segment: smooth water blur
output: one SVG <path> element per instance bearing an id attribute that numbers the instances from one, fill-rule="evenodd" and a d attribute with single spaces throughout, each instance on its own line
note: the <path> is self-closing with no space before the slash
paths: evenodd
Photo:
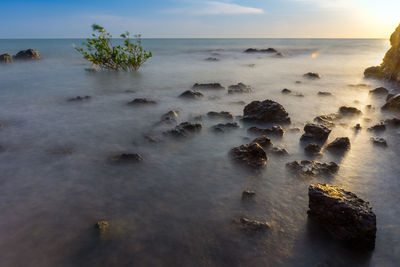
<path id="1" fill-rule="evenodd" d="M 73 43 L 80 44 L 83 40 L 0 40 L 0 53 L 14 54 L 20 50 L 30 48 L 38 49 L 43 57 L 40 61 L 0 65 L 0 146 L 0 266 L 396 266 L 400 260 L 399 155 L 399 131 L 389 129 L 381 135 L 387 139 L 389 147 L 385 149 L 373 146 L 369 140 L 373 133 L 366 131 L 367 127 L 393 115 L 381 113 L 379 108 L 385 99 L 369 97 L 368 88 L 348 87 L 349 84 L 367 83 L 373 87 L 381 85 L 376 81 L 362 79 L 365 67 L 378 64 L 388 47 L 388 40 L 271 39 L 147 39 L 143 43 L 154 55 L 138 73 L 108 72 L 89 73 L 84 69 L 90 66 L 73 50 Z M 180 123 L 210 111 L 230 111 L 236 115 L 242 115 L 244 106 L 231 103 L 240 100 L 246 101 L 272 99 L 282 104 L 290 114 L 293 127 L 301 128 L 316 116 L 336 112 L 341 105 L 355 106 L 364 112 L 361 117 L 343 121 L 333 129 L 328 141 L 347 135 L 351 140 L 352 148 L 342 159 L 325 152 L 321 161 L 334 160 L 341 165 L 339 173 L 331 178 L 299 178 L 286 171 L 285 162 L 307 158 L 299 141 L 301 133 L 287 132 L 281 140 L 273 139 L 274 144 L 287 148 L 291 156 L 284 158 L 270 156 L 266 169 L 255 173 L 240 167 L 227 156 L 230 148 L 249 142 L 245 137 L 254 138 L 246 132 L 249 125 L 238 121 L 242 128 L 225 134 L 215 134 L 209 128 L 220 121 L 204 119 L 202 132 L 184 140 L 170 140 L 161 135 L 163 129 L 153 126 L 170 109 L 181 109 Z M 375 250 L 371 253 L 354 252 L 331 238 L 320 227 L 307 219 L 308 200 L 307 189 L 309 183 L 325 182 L 343 186 L 371 203 L 377 216 L 378 231 Z M 224 92 L 204 91 L 206 98 L 196 102 L 176 97 L 196 82 L 219 82 L 226 86 L 242 82 L 253 86 L 254 94 L 229 96 Z M 273 227 L 265 233 L 245 234 L 231 221 L 242 215 L 255 219 L 269 221 Z M 144 159 L 143 163 L 130 165 L 112 165 L 106 158 L 117 152 L 139 152 Z M 285 54 L 283 58 L 262 54 L 243 54 L 243 50 L 250 47 L 261 48 L 273 47 Z M 158 105 L 136 108 L 125 104 L 138 96 L 157 100 Z M 110 233 L 99 237 L 93 227 L 96 221 L 105 219 L 111 222 Z M 246 189 L 256 190 L 255 202 L 241 202 L 241 192 Z M 305 80 L 301 75 L 310 71 L 321 73 L 323 79 L 315 81 Z M 93 98 L 83 103 L 69 102 L 65 100 L 78 95 L 89 95 Z M 160 143 L 149 143 L 142 136 L 149 133 L 162 139 Z M 305 95 L 301 97 L 280 94 L 283 87 Z M 333 92 L 333 97 L 317 97 L 318 90 Z M 357 135 L 351 127 L 360 122 L 364 129 Z M 218 57 L 218 62 L 204 61 L 209 57 Z M 365 109 L 369 103 L 377 109 Z M 386 84 L 393 93 L 396 89 Z"/>

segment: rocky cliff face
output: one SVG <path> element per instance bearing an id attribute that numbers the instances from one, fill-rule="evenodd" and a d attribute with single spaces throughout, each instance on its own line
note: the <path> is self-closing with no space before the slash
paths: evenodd
<path id="1" fill-rule="evenodd" d="M 396 82 L 400 84 L 400 24 L 395 31 L 391 36 L 390 40 L 391 44 L 391 47 L 386 54 L 380 66 L 376 66 L 372 67 L 366 69 L 364 73 L 365 77 L 370 78 L 374 78 L 391 80 Z"/>

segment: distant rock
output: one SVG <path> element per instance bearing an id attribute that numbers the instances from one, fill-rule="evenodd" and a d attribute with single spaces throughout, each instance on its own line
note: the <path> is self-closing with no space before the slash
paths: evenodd
<path id="1" fill-rule="evenodd" d="M 383 105 L 381 109 L 386 111 L 390 111 L 398 113 L 400 112 L 400 94 L 397 94 L 391 98 Z"/>
<path id="2" fill-rule="evenodd" d="M 341 138 L 336 138 L 334 141 L 327 145 L 326 149 L 329 151 L 334 152 L 344 152 L 350 149 L 351 143 L 350 145 L 350 141 L 348 137 L 339 137 Z"/>
<path id="3" fill-rule="evenodd" d="M 251 143 L 252 144 L 258 143 L 256 144 L 258 144 L 265 149 L 268 149 L 272 147 L 273 145 L 271 141 L 271 139 L 264 135 L 259 137 L 258 137 L 254 139 Z"/>
<path id="4" fill-rule="evenodd" d="M 317 73 L 309 72 L 305 74 L 302 76 L 309 79 L 321 79 L 321 76 Z"/>
<path id="5" fill-rule="evenodd" d="M 178 110 L 171 110 L 161 116 L 161 122 L 169 124 L 172 123 L 176 123 L 179 116 L 180 111 Z"/>
<path id="6" fill-rule="evenodd" d="M 255 220 L 251 220 L 247 218 L 243 217 L 242 217 L 234 221 L 241 226 L 242 230 L 246 231 L 255 232 L 265 231 L 269 229 L 270 227 L 270 225 L 266 222 L 262 222 Z"/>
<path id="7" fill-rule="evenodd" d="M 244 190 L 242 193 L 242 200 L 250 200 L 254 198 L 255 194 L 255 192 L 250 190 Z"/>
<path id="8" fill-rule="evenodd" d="M 12 57 L 8 54 L 3 54 L 1 55 L 0 56 L 0 64 L 12 63 L 13 62 Z"/>
<path id="9" fill-rule="evenodd" d="M 38 51 L 36 50 L 30 49 L 26 49 L 28 50 L 23 50 L 17 53 L 14 57 L 15 60 L 34 60 L 41 59 L 41 57 Z"/>
<path id="10" fill-rule="evenodd" d="M 386 130 L 386 127 L 384 123 L 381 123 L 377 124 L 373 126 L 368 128 L 368 131 L 378 132 L 382 132 Z"/>
<path id="11" fill-rule="evenodd" d="M 264 135 L 268 136 L 281 137 L 283 136 L 285 132 L 283 128 L 279 125 L 275 125 L 270 128 L 266 128 L 250 127 L 248 130 L 248 132 L 256 135 Z"/>
<path id="12" fill-rule="evenodd" d="M 372 249 L 375 247 L 376 229 L 376 217 L 369 203 L 359 198 L 353 193 L 346 191 L 341 187 L 324 184 L 318 184 L 316 185 L 310 185 L 308 189 L 309 201 L 309 209 L 308 214 L 310 218 L 314 219 L 335 238 L 345 241 L 356 246 L 361 246 L 367 249 Z"/>
<path id="13" fill-rule="evenodd" d="M 191 99 L 198 99 L 204 97 L 204 96 L 201 92 L 190 90 L 188 90 L 184 92 L 178 97 L 184 98 Z"/>
<path id="14" fill-rule="evenodd" d="M 369 94 L 374 95 L 387 95 L 389 91 L 385 88 L 383 87 L 380 87 L 376 88 L 372 90 L 369 91 Z"/>
<path id="15" fill-rule="evenodd" d="M 384 138 L 380 137 L 371 137 L 371 139 L 370 139 L 373 144 L 377 146 L 386 147 L 388 146 L 386 140 Z"/>
<path id="16" fill-rule="evenodd" d="M 319 91 L 318 94 L 320 96 L 332 96 L 333 94 L 329 92 Z"/>
<path id="17" fill-rule="evenodd" d="M 143 159 L 141 155 L 134 153 L 120 153 L 122 154 L 117 154 L 110 157 L 111 161 L 119 163 L 139 162 L 141 162 Z"/>
<path id="18" fill-rule="evenodd" d="M 266 153 L 262 147 L 257 143 L 252 143 L 247 145 L 242 145 L 238 147 L 236 147 L 231 150 L 231 154 L 234 159 L 248 167 L 253 168 L 261 168 L 267 165 L 267 157 Z"/>
<path id="19" fill-rule="evenodd" d="M 246 105 L 246 102 L 244 101 L 233 101 L 228 103 L 231 103 L 229 104 L 242 105 Z"/>
<path id="20" fill-rule="evenodd" d="M 286 167 L 290 170 L 300 175 L 312 176 L 321 175 L 331 175 L 335 174 L 339 170 L 339 166 L 334 162 L 331 162 L 325 163 L 317 161 L 304 160 L 300 161 L 298 160 L 286 164 Z"/>
<path id="21" fill-rule="evenodd" d="M 356 87 L 365 88 L 369 88 L 372 86 L 368 84 L 359 83 L 361 84 L 350 84 L 347 86 L 352 87 Z"/>
<path id="22" fill-rule="evenodd" d="M 91 96 L 85 95 L 87 96 L 78 96 L 71 98 L 70 97 L 67 101 L 71 102 L 75 102 L 84 101 L 91 99 Z"/>
<path id="23" fill-rule="evenodd" d="M 106 233 L 108 230 L 110 226 L 110 223 L 107 221 L 106 221 L 102 220 L 104 221 L 99 221 L 94 225 L 95 229 L 97 229 L 101 235 Z"/>
<path id="24" fill-rule="evenodd" d="M 237 85 L 230 85 L 228 88 L 228 94 L 234 94 L 251 93 L 253 91 L 251 87 L 242 83 L 238 83 Z"/>
<path id="25" fill-rule="evenodd" d="M 201 83 L 196 83 L 191 87 L 194 89 L 199 90 L 203 89 L 218 90 L 223 90 L 226 88 L 219 83 L 205 83 L 199 84 Z"/>
<path id="26" fill-rule="evenodd" d="M 245 106 L 243 114 L 243 119 L 248 121 L 252 121 L 272 123 L 290 123 L 289 115 L 282 105 L 274 101 L 270 100 L 266 100 L 262 101 L 254 101 L 249 104 Z"/>
<path id="27" fill-rule="evenodd" d="M 280 92 L 283 94 L 291 94 L 292 91 L 286 88 L 285 88 Z"/>
<path id="28" fill-rule="evenodd" d="M 223 133 L 228 132 L 234 129 L 238 129 L 239 127 L 239 125 L 235 122 L 231 122 L 233 123 L 228 123 L 222 124 L 222 123 L 212 126 L 212 129 L 216 132 Z"/>
<path id="29" fill-rule="evenodd" d="M 362 128 L 360 124 L 358 124 L 360 123 L 357 124 L 352 128 L 356 131 L 360 131 Z"/>
<path id="30" fill-rule="evenodd" d="M 202 124 L 200 123 L 196 123 L 184 122 L 180 124 L 173 129 L 165 132 L 162 134 L 176 137 L 187 137 L 192 133 L 199 132 L 202 128 Z"/>
<path id="31" fill-rule="evenodd" d="M 322 125 L 312 124 L 314 123 L 309 123 L 305 125 L 304 130 L 305 133 L 301 136 L 301 140 L 304 141 L 325 141 L 328 137 L 331 131 L 331 130 L 326 127 Z"/>
<path id="32" fill-rule="evenodd" d="M 153 100 L 151 100 L 144 98 L 135 98 L 135 99 L 129 102 L 128 104 L 131 105 L 138 105 L 136 106 L 145 105 L 152 105 L 157 104 L 157 102 Z"/>
<path id="33" fill-rule="evenodd" d="M 244 53 L 276 53 L 279 52 L 275 49 L 274 48 L 262 49 L 249 48 L 245 50 Z"/>
<path id="34" fill-rule="evenodd" d="M 219 61 L 219 59 L 214 57 L 209 57 L 204 60 L 206 61 L 215 62 Z"/>
<path id="35" fill-rule="evenodd" d="M 353 116 L 360 115 L 363 113 L 360 110 L 354 107 L 351 107 L 343 106 L 339 108 L 339 114 L 343 115 L 344 116 Z"/>
<path id="36" fill-rule="evenodd" d="M 214 119 L 219 119 L 232 120 L 234 117 L 232 113 L 231 112 L 223 111 L 219 112 L 211 111 L 207 113 L 207 115 L 208 117 Z"/>

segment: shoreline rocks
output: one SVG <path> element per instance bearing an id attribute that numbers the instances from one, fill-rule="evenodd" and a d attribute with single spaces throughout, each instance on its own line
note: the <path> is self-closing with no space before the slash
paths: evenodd
<path id="1" fill-rule="evenodd" d="M 338 138 L 337 138 L 332 142 L 328 144 L 326 148 L 328 151 L 335 152 L 344 152 L 350 149 L 351 145 L 350 143 L 350 139 L 347 137 L 340 137 Z"/>
<path id="2" fill-rule="evenodd" d="M 397 113 L 400 113 L 400 94 L 398 94 L 394 96 L 393 97 L 388 99 L 386 103 L 380 108 L 385 111 L 389 111 Z"/>
<path id="3" fill-rule="evenodd" d="M 225 123 L 227 124 L 220 123 L 216 125 L 212 126 L 212 128 L 215 132 L 224 133 L 231 131 L 231 130 L 239 128 L 239 126 L 236 122 L 233 122 L 229 123 Z"/>
<path id="4" fill-rule="evenodd" d="M 234 117 L 232 113 L 231 112 L 223 111 L 219 112 L 211 111 L 207 113 L 207 116 L 212 119 L 217 119 L 232 120 Z"/>
<path id="5" fill-rule="evenodd" d="M 274 101 L 270 100 L 266 100 L 262 101 L 254 101 L 249 104 L 245 106 L 243 113 L 243 119 L 248 121 L 252 121 L 272 123 L 290 123 L 289 115 L 282 105 Z"/>
<path id="6" fill-rule="evenodd" d="M 383 87 L 379 87 L 377 88 L 376 88 L 372 90 L 369 91 L 369 94 L 378 96 L 380 95 L 383 96 L 381 95 L 386 95 L 390 92 L 385 88 Z"/>
<path id="7" fill-rule="evenodd" d="M 257 135 L 264 135 L 268 136 L 281 137 L 284 135 L 285 131 L 280 125 L 275 125 L 270 128 L 267 128 L 251 127 L 247 130 L 248 132 Z"/>
<path id="8" fill-rule="evenodd" d="M 201 123 L 197 123 L 183 122 L 175 127 L 174 129 L 167 131 L 162 134 L 167 135 L 169 135 L 175 137 L 187 137 L 192 133 L 198 132 L 202 129 L 202 125 Z"/>
<path id="9" fill-rule="evenodd" d="M 342 106 L 341 108 L 340 106 L 338 113 L 344 116 L 358 116 L 362 114 L 362 112 L 358 109 L 354 107 Z"/>
<path id="10" fill-rule="evenodd" d="M 234 220 L 237 224 L 241 226 L 242 230 L 250 232 L 256 232 L 265 231 L 271 227 L 267 222 L 261 222 L 256 220 L 252 220 L 245 217 L 241 217 L 238 219 Z"/>
<path id="11" fill-rule="evenodd" d="M 370 139 L 373 144 L 377 146 L 383 147 L 387 147 L 388 146 L 386 140 L 384 138 L 380 137 L 371 137 Z"/>

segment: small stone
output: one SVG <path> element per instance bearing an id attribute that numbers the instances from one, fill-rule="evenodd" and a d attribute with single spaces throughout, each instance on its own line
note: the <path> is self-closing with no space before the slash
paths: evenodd
<path id="1" fill-rule="evenodd" d="M 328 92 L 319 91 L 318 94 L 320 96 L 332 96 L 332 93 Z"/>
<path id="2" fill-rule="evenodd" d="M 322 77 L 317 73 L 310 72 L 305 74 L 302 76 L 309 79 L 319 79 Z"/>
<path id="3" fill-rule="evenodd" d="M 117 154 L 110 157 L 111 161 L 121 163 L 126 163 L 130 162 L 137 163 L 135 162 L 140 162 L 144 159 L 141 156 L 141 155 L 134 153 L 120 153 L 122 154 Z"/>
<path id="4" fill-rule="evenodd" d="M 290 94 L 292 91 L 286 88 L 282 90 L 281 93 L 284 94 Z"/>

